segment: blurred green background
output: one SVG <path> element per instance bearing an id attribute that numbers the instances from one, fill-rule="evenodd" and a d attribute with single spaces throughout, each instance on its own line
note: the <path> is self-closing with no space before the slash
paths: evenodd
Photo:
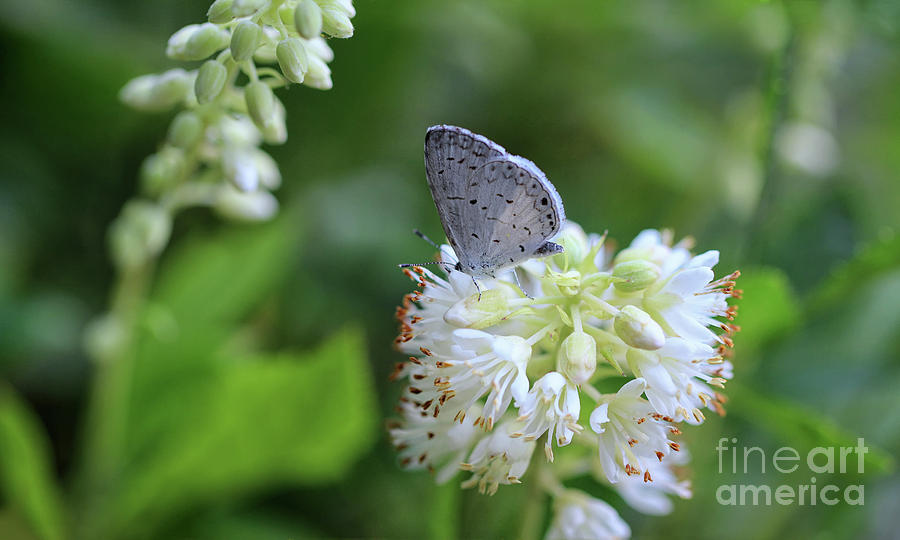
<path id="1" fill-rule="evenodd" d="M 110 538 L 515 537 L 528 485 L 503 487 L 494 498 L 434 485 L 430 475 L 400 472 L 383 428 L 401 388 L 386 381 L 395 361 L 393 307 L 412 286 L 395 264 L 428 259 L 432 249 L 409 233 L 414 226 L 437 238 L 441 229 L 424 180 L 422 149 L 425 127 L 439 122 L 466 126 L 535 161 L 558 187 L 571 220 L 626 244 L 640 229 L 669 227 L 722 254 L 719 273 L 741 268 L 742 299 L 728 415 L 684 432 L 691 451 L 695 496 L 664 517 L 643 517 L 588 480 L 577 484 L 613 503 L 638 537 L 822 538 L 897 537 L 900 485 L 893 461 L 900 446 L 900 63 L 900 4 L 889 0 L 801 2 L 635 2 L 464 0 L 357 1 L 356 36 L 335 41 L 334 89 L 325 93 L 299 86 L 279 91 L 288 111 L 288 143 L 270 149 L 284 175 L 281 216 L 269 225 L 231 226 L 199 209 L 180 217 L 152 288 L 122 419 L 126 426 L 122 469 L 105 485 L 85 488 L 79 476 L 94 449 L 84 448 L 85 414 L 94 370 L 81 348 L 83 326 L 106 308 L 113 273 L 105 252 L 105 229 L 137 187 L 137 168 L 163 137 L 172 114 L 145 115 L 120 105 L 116 93 L 130 77 L 171 68 L 163 47 L 172 31 L 203 19 L 209 2 L 176 0 L 149 2 L 14 0 L 0 4 L 0 115 L 0 538 L 66 538 L 89 530 Z M 809 474 L 718 475 L 714 447 L 720 435 L 771 451 L 779 447 L 851 446 L 862 436 L 871 450 L 864 475 L 819 475 L 817 483 L 865 484 L 865 505 L 724 507 L 715 502 L 716 486 L 733 483 L 807 484 Z"/>

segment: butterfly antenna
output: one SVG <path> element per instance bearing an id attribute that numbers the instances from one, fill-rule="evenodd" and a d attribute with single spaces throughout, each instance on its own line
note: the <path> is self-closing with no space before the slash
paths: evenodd
<path id="1" fill-rule="evenodd" d="M 454 266 L 449 263 L 442 261 L 429 261 L 431 262 L 417 263 L 410 263 L 398 264 L 398 267 L 403 268 L 419 266 L 430 265 L 444 265 L 451 268 Z"/>
<path id="2" fill-rule="evenodd" d="M 439 245 L 433 241 L 423 233 L 417 229 L 414 229 L 413 232 L 414 234 L 424 240 L 435 248 L 439 250 L 441 249 Z"/>

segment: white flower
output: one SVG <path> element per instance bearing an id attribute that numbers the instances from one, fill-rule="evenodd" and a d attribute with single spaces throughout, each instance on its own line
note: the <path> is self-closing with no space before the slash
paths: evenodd
<path id="1" fill-rule="evenodd" d="M 580 412 L 580 402 L 577 388 L 558 372 L 550 372 L 537 381 L 519 406 L 520 415 L 517 420 L 523 424 L 521 430 L 512 434 L 513 437 L 522 437 L 526 440 L 535 440 L 546 432 L 545 453 L 548 460 L 553 461 L 552 444 L 555 440 L 558 446 L 562 447 L 570 443 L 575 433 L 583 431 L 583 427 L 577 424 Z"/>
<path id="2" fill-rule="evenodd" d="M 695 242 L 689 237 L 685 238 L 673 246 L 672 241 L 672 232 L 668 230 L 658 231 L 651 228 L 640 232 L 626 249 L 622 250 L 615 258 L 616 263 L 634 260 L 646 260 L 655 264 L 660 268 L 662 276 L 667 276 L 685 264 L 691 257 L 689 250 Z"/>
<path id="3" fill-rule="evenodd" d="M 692 494 L 689 480 L 679 480 L 672 470 L 672 466 L 687 463 L 688 454 L 683 448 L 681 452 L 674 454 L 663 462 L 651 463 L 647 471 L 653 481 L 645 482 L 643 478 L 635 476 L 625 477 L 612 486 L 629 506 L 642 513 L 652 515 L 664 515 L 671 512 L 674 505 L 669 495 L 674 495 L 683 499 L 691 498 Z"/>
<path id="4" fill-rule="evenodd" d="M 641 397 L 646 385 L 644 379 L 638 378 L 625 384 L 616 394 L 605 396 L 590 417 L 590 426 L 598 435 L 600 464 L 608 480 L 614 484 L 620 479 L 623 472 L 629 476 L 643 474 L 645 480 L 649 481 L 647 470 L 650 463 L 661 460 L 673 450 L 678 451 L 679 445 L 669 440 L 670 427 L 667 419 L 656 413 L 650 403 Z"/>
<path id="5" fill-rule="evenodd" d="M 710 330 L 709 326 L 724 327 L 715 317 L 733 318 L 733 310 L 727 305 L 727 298 L 734 293 L 734 280 L 739 275 L 737 272 L 714 281 L 714 274 L 711 268 L 718 262 L 718 251 L 709 251 L 688 261 L 683 268 L 666 279 L 662 279 L 645 291 L 642 306 L 669 334 L 705 343 L 719 341 L 731 346 L 730 339 L 726 336 L 718 336 Z"/>
<path id="6" fill-rule="evenodd" d="M 534 441 L 527 441 L 521 438 L 512 437 L 511 433 L 518 431 L 520 427 L 515 423 L 503 423 L 495 431 L 481 440 L 475 447 L 467 462 L 461 465 L 462 469 L 474 474 L 461 485 L 465 488 L 477 486 L 481 493 L 495 494 L 500 484 L 512 484 L 521 483 L 520 479 L 527 469 L 535 446 Z"/>
<path id="7" fill-rule="evenodd" d="M 566 490 L 556 500 L 554 518 L 544 540 L 620 539 L 630 538 L 631 534 L 629 526 L 625 523 L 614 509 L 604 501 L 594 498 L 583 492 L 575 490 Z"/>
<path id="8" fill-rule="evenodd" d="M 414 385 L 409 388 L 409 397 L 422 405 L 424 410 L 439 409 L 443 406 L 450 407 L 462 416 L 472 404 L 487 395 L 482 417 L 476 420 L 476 425 L 482 424 L 485 429 L 491 430 L 494 424 L 507 409 L 513 398 L 518 403 L 524 399 L 529 389 L 529 384 L 525 369 L 531 354 L 531 347 L 524 338 L 517 336 L 498 336 L 474 329 L 458 329 L 453 332 L 454 343 L 450 346 L 450 355 L 435 350 L 425 364 L 427 377 L 425 383 L 433 379 L 433 385 Z"/>
<path id="9" fill-rule="evenodd" d="M 554 240 L 566 250 L 542 259 L 532 259 L 475 285 L 470 275 L 454 270 L 457 260 L 451 249 L 442 246 L 440 271 L 418 266 L 405 270 L 421 289 L 407 296 L 397 313 L 402 328 L 396 347 L 411 357 L 399 365 L 393 377 L 408 379 L 409 386 L 401 399 L 404 422 L 390 430 L 406 468 L 440 467 L 439 481 L 449 477 L 449 468 L 474 446 L 461 468 L 474 474 L 462 484 L 493 494 L 500 484 L 518 483 L 527 468 L 537 440 L 543 437 L 547 461 L 554 461 L 554 447 L 597 445 L 589 461 L 579 460 L 577 451 L 568 472 L 591 470 L 611 484 L 632 507 L 657 515 L 672 510 L 670 495 L 690 497 L 689 483 L 676 477 L 671 467 L 687 460 L 670 436 L 681 434 L 675 422 L 701 423 L 705 407 L 721 412 L 724 399 L 717 391 L 731 375 L 731 364 L 724 359 L 736 327 L 717 318 L 733 319 L 735 308 L 727 306 L 727 297 L 739 294 L 733 288 L 737 272 L 715 281 L 712 269 L 719 259 L 716 250 L 691 257 L 688 239 L 673 246 L 671 233 L 647 230 L 613 259 L 601 236 L 588 235 L 574 223 L 568 223 Z M 556 497 L 556 514 L 546 538 L 628 538 L 631 530 L 609 505 L 582 492 L 566 490 L 559 482 L 557 470 L 549 466 L 539 473 L 541 486 Z M 597 438 L 577 437 L 582 397 L 595 403 L 589 423 Z M 612 376 L 634 376 L 614 394 L 601 394 L 591 383 Z M 518 416 L 508 411 L 513 402 Z"/>
<path id="10" fill-rule="evenodd" d="M 474 424 L 474 419 L 479 416 L 480 407 L 476 405 L 470 408 L 463 422 L 458 422 L 449 414 L 440 415 L 436 418 L 408 402 L 402 402 L 399 408 L 403 418 L 389 428 L 389 432 L 393 443 L 398 451 L 401 465 L 412 470 L 426 468 L 430 470 L 438 469 L 436 478 L 439 483 L 443 483 L 454 475 L 477 438 L 479 433 Z"/>
<path id="11" fill-rule="evenodd" d="M 712 347 L 703 343 L 673 337 L 667 339 L 666 344 L 656 351 L 640 351 L 632 349 L 627 354 L 628 364 L 633 373 L 647 382 L 645 392 L 650 403 L 658 413 L 672 417 L 677 421 L 684 420 L 692 424 L 699 424 L 705 419 L 699 408 L 708 407 L 722 414 L 721 397 L 705 383 L 722 389 L 726 380 L 731 376 L 730 365 L 721 358 Z"/>
<path id="12" fill-rule="evenodd" d="M 401 332 L 395 341 L 397 348 L 407 354 L 415 354 L 427 351 L 451 340 L 451 333 L 459 327 L 446 323 L 445 316 L 449 310 L 462 301 L 477 294 L 477 288 L 469 276 L 461 272 L 450 272 L 446 280 L 420 265 L 409 269 L 404 269 L 405 274 L 418 284 L 421 290 L 405 295 L 402 306 L 397 308 L 396 317 L 401 322 Z M 451 250 L 445 247 L 441 254 L 441 260 L 451 266 L 457 262 Z"/>

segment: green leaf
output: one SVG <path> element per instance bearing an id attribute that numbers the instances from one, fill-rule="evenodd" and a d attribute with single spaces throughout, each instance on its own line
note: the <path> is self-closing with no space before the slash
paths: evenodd
<path id="1" fill-rule="evenodd" d="M 190 527 L 189 533 L 176 536 L 198 540 L 283 540 L 287 539 L 296 540 L 324 538 L 324 535 L 305 523 L 294 520 L 289 521 L 278 515 L 255 512 L 238 511 L 226 513 L 220 512 L 200 519 Z"/>
<path id="2" fill-rule="evenodd" d="M 288 216 L 283 216 L 276 221 L 262 226 L 230 230 L 225 233 L 186 241 L 164 264 L 142 319 L 147 332 L 140 339 L 132 393 L 133 407 L 145 412 L 148 401 L 154 401 L 162 390 L 174 384 L 192 385 L 196 379 L 209 376 L 216 353 L 232 337 L 238 323 L 284 280 L 289 267 L 292 221 Z"/>
<path id="3" fill-rule="evenodd" d="M 0 383 L 0 486 L 6 504 L 26 520 L 37 537 L 46 540 L 64 539 L 64 515 L 60 493 L 56 484 L 47 441 L 39 421 L 26 404 L 22 402 L 11 387 Z"/>
<path id="4" fill-rule="evenodd" d="M 339 480 L 374 441 L 377 409 L 361 331 L 349 329 L 330 337 L 317 350 L 304 354 L 291 353 L 236 359 L 223 364 L 206 379 L 174 388 L 153 407 L 168 411 L 157 418 L 150 445 L 137 450 L 112 513 L 118 521 L 116 529 L 126 536 L 146 531 L 147 523 L 162 522 L 197 506 L 230 499 L 280 485 L 317 485 Z"/>
<path id="5" fill-rule="evenodd" d="M 855 257 L 838 268 L 812 296 L 809 301 L 809 312 L 816 313 L 833 306 L 862 286 L 867 284 L 878 276 L 891 270 L 900 267 L 900 235 L 892 234 L 874 242 L 860 251 Z"/>
<path id="6" fill-rule="evenodd" d="M 199 238 L 183 242 L 177 252 L 163 267 L 151 301 L 167 310 L 178 325 L 198 325 L 209 322 L 226 323 L 235 321 L 259 300 L 262 294 L 273 289 L 285 275 L 289 267 L 290 253 L 289 217 L 282 217 L 276 222 L 256 227 L 238 229 L 210 238 Z"/>
<path id="7" fill-rule="evenodd" d="M 738 314 L 735 322 L 742 328 L 735 338 L 735 353 L 742 356 L 753 354 L 770 341 L 787 335 L 799 321 L 800 309 L 787 277 L 782 271 L 776 268 L 765 267 L 744 271 L 738 281 L 738 287 L 744 291 L 742 297 L 738 302 Z"/>
<path id="8" fill-rule="evenodd" d="M 832 447 L 856 447 L 858 437 L 848 433 L 828 418 L 813 410 L 784 399 L 760 393 L 744 385 L 733 383 L 729 386 L 729 410 L 744 417 L 756 424 L 775 434 L 795 448 Z M 892 471 L 895 465 L 894 460 L 888 452 L 872 445 L 871 441 L 867 439 L 866 444 L 869 450 L 864 456 L 865 474 L 882 474 Z"/>

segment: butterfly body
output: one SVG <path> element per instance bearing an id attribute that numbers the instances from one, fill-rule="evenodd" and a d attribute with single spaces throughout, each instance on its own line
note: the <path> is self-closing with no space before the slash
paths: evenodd
<path id="1" fill-rule="evenodd" d="M 456 269 L 476 277 L 494 277 L 497 272 L 531 258 L 547 256 L 563 251 L 562 247 L 549 241 L 560 229 L 565 219 L 561 198 L 554 187 L 536 165 L 527 159 L 510 154 L 501 146 L 480 135 L 455 126 L 440 125 L 428 128 L 425 140 L 425 164 L 429 187 L 445 233 L 459 260 Z"/>

